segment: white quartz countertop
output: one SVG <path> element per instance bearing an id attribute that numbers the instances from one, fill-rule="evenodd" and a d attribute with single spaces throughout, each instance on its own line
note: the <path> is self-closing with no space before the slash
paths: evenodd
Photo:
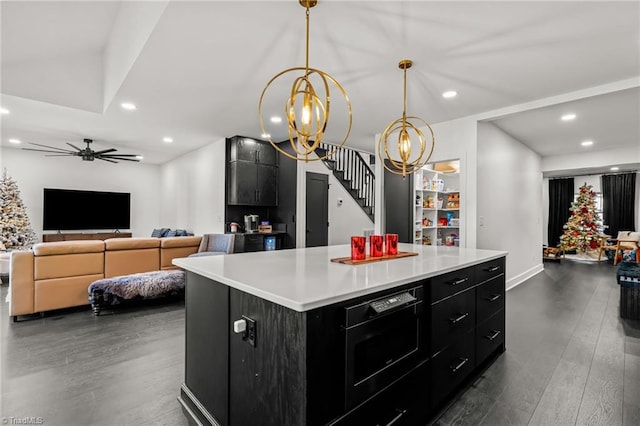
<path id="1" fill-rule="evenodd" d="M 431 246 L 399 244 L 399 251 L 410 251 L 419 253 L 414 256 L 357 265 L 349 265 L 330 262 L 331 258 L 350 257 L 350 246 L 346 245 L 237 254 L 173 259 L 173 264 L 190 271 L 248 293 L 300 312 L 305 311 L 376 292 L 506 256 L 507 252 L 442 246 Z"/>

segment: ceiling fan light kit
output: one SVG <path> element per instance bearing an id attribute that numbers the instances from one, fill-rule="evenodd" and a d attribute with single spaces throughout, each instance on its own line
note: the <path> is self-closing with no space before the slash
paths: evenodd
<path id="1" fill-rule="evenodd" d="M 61 156 L 75 156 L 80 157 L 84 161 L 93 161 L 97 159 L 113 163 L 119 163 L 115 160 L 139 162 L 140 160 L 138 154 L 116 154 L 117 149 L 113 148 L 97 151 L 92 150 L 90 146 L 93 141 L 94 140 L 85 138 L 83 141 L 86 143 L 86 148 L 80 148 L 68 142 L 66 143 L 76 151 L 35 143 L 30 144 L 42 147 L 49 149 L 21 148 L 24 150 L 51 153 L 46 157 Z"/>

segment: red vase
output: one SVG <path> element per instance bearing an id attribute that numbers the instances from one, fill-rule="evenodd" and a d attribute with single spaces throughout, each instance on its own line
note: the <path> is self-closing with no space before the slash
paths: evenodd
<path id="1" fill-rule="evenodd" d="M 381 235 L 371 235 L 370 238 L 370 256 L 373 257 L 382 257 L 383 253 L 383 236 Z"/>
<path id="2" fill-rule="evenodd" d="M 363 236 L 351 236 L 351 260 L 364 260 L 366 256 L 366 238 Z"/>

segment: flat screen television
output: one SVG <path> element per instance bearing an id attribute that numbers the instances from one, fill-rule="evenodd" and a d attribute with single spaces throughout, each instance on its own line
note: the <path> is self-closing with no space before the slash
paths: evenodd
<path id="1" fill-rule="evenodd" d="M 122 230 L 130 228 L 130 193 L 107 192 L 44 188 L 43 219 L 43 230 Z"/>

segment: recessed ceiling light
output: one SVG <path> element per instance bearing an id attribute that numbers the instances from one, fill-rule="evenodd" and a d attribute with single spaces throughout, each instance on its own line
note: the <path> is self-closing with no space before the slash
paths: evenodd
<path id="1" fill-rule="evenodd" d="M 136 105 L 132 103 L 128 102 L 124 102 L 120 104 L 123 109 L 129 110 L 133 110 L 137 109 Z"/>
<path id="2" fill-rule="evenodd" d="M 164 137 L 163 140 L 163 142 L 167 143 L 171 143 L 173 142 L 173 138 L 169 137 Z"/>
<path id="3" fill-rule="evenodd" d="M 139 160 L 143 160 L 145 158 L 141 155 L 136 155 L 136 156 L 135 158 Z"/>
<path id="4" fill-rule="evenodd" d="M 282 122 L 282 118 L 279 116 L 272 116 L 270 119 L 271 122 L 274 123 L 280 123 Z"/>
<path id="5" fill-rule="evenodd" d="M 581 145 L 586 147 L 587 146 L 591 146 L 593 145 L 593 141 L 589 140 L 581 142 Z"/>
<path id="6" fill-rule="evenodd" d="M 614 167 L 616 166 L 612 167 L 609 169 L 612 171 L 618 171 L 619 169 L 619 167 Z"/>
<path id="7" fill-rule="evenodd" d="M 457 96 L 457 92 L 455 91 L 447 91 L 442 94 L 442 96 L 445 98 L 452 98 Z"/>
<path id="8" fill-rule="evenodd" d="M 262 133 L 261 136 L 263 138 L 270 138 L 271 135 L 267 133 Z"/>
<path id="9" fill-rule="evenodd" d="M 22 142 L 18 139 L 12 138 L 8 140 L 10 141 L 8 142 L 15 144 L 19 144 Z"/>
<path id="10" fill-rule="evenodd" d="M 572 113 L 568 113 L 570 114 L 566 114 L 562 116 L 561 115 L 561 120 L 565 121 L 569 121 L 574 119 L 577 117 L 576 114 Z"/>

